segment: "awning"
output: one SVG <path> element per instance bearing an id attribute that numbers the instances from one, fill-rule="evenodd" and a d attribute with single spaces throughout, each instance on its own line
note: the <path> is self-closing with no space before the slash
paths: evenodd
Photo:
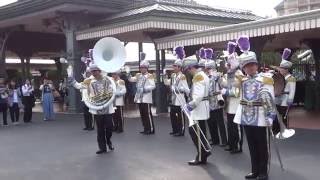
<path id="1" fill-rule="evenodd" d="M 247 35 L 250 37 L 260 37 L 270 35 L 282 34 L 290 32 L 296 32 L 315 29 L 320 27 L 320 9 L 315 10 L 274 18 L 266 19 L 237 24 L 218 27 L 213 28 L 201 31 L 185 33 L 158 39 L 155 40 L 158 49 L 167 49 L 172 48 L 176 46 L 192 46 L 196 45 L 209 44 L 221 42 L 225 42 L 230 40 L 234 40 L 241 35 Z"/>

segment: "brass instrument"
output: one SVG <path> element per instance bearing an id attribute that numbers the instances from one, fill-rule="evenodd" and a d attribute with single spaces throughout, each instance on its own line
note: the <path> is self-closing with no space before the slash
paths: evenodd
<path id="1" fill-rule="evenodd" d="M 200 142 L 202 147 L 203 147 L 206 152 L 210 152 L 211 150 L 212 149 L 210 144 L 204 133 L 200 128 L 199 124 L 193 120 L 184 105 L 182 105 L 181 108 L 184 113 L 189 121 L 189 127 L 193 127 L 192 128 L 198 138 Z M 172 90 L 176 96 L 176 97 L 180 104 L 184 103 L 183 102 L 181 99 L 181 98 L 176 91 L 174 87 Z M 204 143 L 201 138 L 201 134 L 202 135 L 205 141 Z M 197 131 L 193 125 L 196 125 L 199 132 Z M 207 146 L 204 144 L 205 143 L 207 144 Z"/>

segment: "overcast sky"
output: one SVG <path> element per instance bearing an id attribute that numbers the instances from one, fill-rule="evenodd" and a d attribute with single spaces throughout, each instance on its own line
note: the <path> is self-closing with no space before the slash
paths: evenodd
<path id="1" fill-rule="evenodd" d="M 274 17 L 276 14 L 273 8 L 283 0 L 194 0 L 201 4 L 210 5 L 208 6 L 217 7 L 225 7 L 234 9 L 238 9 L 249 10 L 258 15 L 263 17 L 270 16 Z M 127 54 L 127 60 L 136 60 L 138 57 L 138 47 L 136 43 L 130 43 L 126 46 Z M 144 51 L 149 53 L 147 53 L 147 55 L 146 59 L 154 59 L 155 57 L 154 48 L 152 44 L 145 44 L 144 47 Z M 11 3 L 17 1 L 15 0 L 0 0 L 0 6 Z"/>

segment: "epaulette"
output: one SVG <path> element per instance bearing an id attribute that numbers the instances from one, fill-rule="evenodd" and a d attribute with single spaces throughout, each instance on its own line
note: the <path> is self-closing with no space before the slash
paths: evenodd
<path id="1" fill-rule="evenodd" d="M 120 79 L 119 82 L 120 85 L 125 85 L 125 81 Z"/>
<path id="2" fill-rule="evenodd" d="M 154 74 L 149 73 L 148 75 L 148 79 L 154 79 Z"/>
<path id="3" fill-rule="evenodd" d="M 138 73 L 134 76 L 137 78 L 142 74 L 140 73 Z"/>
<path id="4" fill-rule="evenodd" d="M 296 82 L 296 78 L 292 76 L 290 76 L 287 80 L 287 82 Z"/>
<path id="5" fill-rule="evenodd" d="M 186 76 L 183 74 L 182 73 L 180 79 L 182 80 L 186 80 Z"/>
<path id="6" fill-rule="evenodd" d="M 89 85 L 90 85 L 92 79 L 90 78 L 88 78 L 84 80 L 83 83 L 84 84 L 88 86 Z"/>
<path id="7" fill-rule="evenodd" d="M 263 76 L 263 80 L 262 78 L 263 83 L 269 85 L 273 85 L 274 83 L 274 81 L 272 77 Z"/>
<path id="8" fill-rule="evenodd" d="M 200 74 L 199 74 L 195 76 L 192 81 L 193 83 L 203 81 L 204 79 L 204 77 Z"/>

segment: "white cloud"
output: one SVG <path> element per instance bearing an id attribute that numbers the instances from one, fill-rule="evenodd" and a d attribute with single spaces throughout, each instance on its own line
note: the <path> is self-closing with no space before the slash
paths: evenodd
<path id="1" fill-rule="evenodd" d="M 1 0 L 0 2 L 0 6 L 2 6 L 18 1 L 16 0 Z"/>

